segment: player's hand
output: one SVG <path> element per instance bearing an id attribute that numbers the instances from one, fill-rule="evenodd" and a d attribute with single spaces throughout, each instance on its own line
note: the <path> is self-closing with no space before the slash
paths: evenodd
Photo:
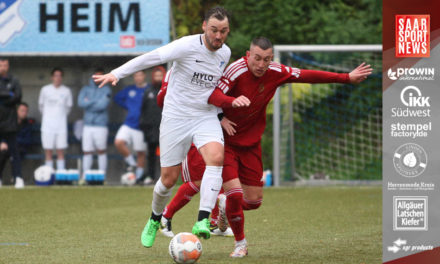
<path id="1" fill-rule="evenodd" d="M 232 106 L 233 108 L 244 107 L 248 107 L 250 104 L 250 100 L 246 97 L 242 95 L 238 97 L 232 102 Z"/>
<path id="2" fill-rule="evenodd" d="M 354 84 L 357 84 L 363 81 L 371 74 L 373 70 L 370 65 L 365 65 L 365 62 L 364 62 L 351 72 L 349 74 L 350 82 Z"/>
<path id="3" fill-rule="evenodd" d="M 105 84 L 110 83 L 114 86 L 117 84 L 118 80 L 112 73 L 106 73 L 108 74 L 100 75 L 93 75 L 92 77 L 95 83 L 100 84 L 99 87 L 100 88 L 102 88 Z"/>
<path id="4" fill-rule="evenodd" d="M 236 131 L 234 127 L 237 124 L 233 122 L 225 117 L 223 117 L 221 121 L 221 125 L 222 127 L 226 132 L 229 136 L 233 136 L 236 132 Z"/>
<path id="5" fill-rule="evenodd" d="M 5 142 L 1 142 L 0 145 L 0 151 L 7 151 L 8 150 L 8 146 Z"/>

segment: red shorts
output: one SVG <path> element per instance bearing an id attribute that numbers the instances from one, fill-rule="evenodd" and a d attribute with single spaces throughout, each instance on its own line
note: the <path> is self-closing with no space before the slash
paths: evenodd
<path id="1" fill-rule="evenodd" d="M 234 179 L 238 178 L 242 184 L 251 186 L 255 186 L 262 187 L 264 182 L 261 181 L 263 173 L 262 157 L 261 144 L 251 147 L 238 147 L 232 146 L 225 144 L 225 154 L 223 170 L 222 176 L 223 178 L 223 183 L 227 182 Z"/>
<path id="2" fill-rule="evenodd" d="M 182 167 L 181 176 L 183 182 L 191 182 L 203 180 L 202 179 L 205 169 L 205 163 L 201 155 L 198 151 L 196 147 L 192 145 L 186 157 L 182 163 Z"/>

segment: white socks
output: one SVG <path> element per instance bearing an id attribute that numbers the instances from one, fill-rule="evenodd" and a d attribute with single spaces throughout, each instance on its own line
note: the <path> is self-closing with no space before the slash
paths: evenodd
<path id="1" fill-rule="evenodd" d="M 144 172 L 144 168 L 138 167 L 137 167 L 135 172 L 136 178 L 136 179 L 140 179 L 143 175 Z"/>
<path id="2" fill-rule="evenodd" d="M 84 154 L 83 157 L 83 171 L 85 172 L 91 169 L 93 162 L 93 155 L 91 154 Z"/>
<path id="3" fill-rule="evenodd" d="M 53 164 L 54 166 L 53 161 L 54 160 L 45 160 L 45 165 L 51 167 L 53 169 L 54 168 Z"/>
<path id="4" fill-rule="evenodd" d="M 214 207 L 220 190 L 222 186 L 222 172 L 223 166 L 206 166 L 206 168 L 202 180 L 200 190 L 200 205 L 199 209 L 204 211 L 211 212 Z"/>
<path id="5" fill-rule="evenodd" d="M 130 166 L 136 166 L 137 163 L 136 162 L 133 156 L 133 155 L 130 154 L 130 155 L 124 158 L 125 162 Z"/>
<path id="6" fill-rule="evenodd" d="M 65 160 L 57 160 L 56 162 L 57 166 L 57 170 L 65 170 Z"/>
<path id="7" fill-rule="evenodd" d="M 165 207 L 169 200 L 170 196 L 171 196 L 173 187 L 169 188 L 169 189 L 165 186 L 163 184 L 161 178 L 160 178 L 155 185 L 153 193 L 152 210 L 155 215 L 161 215 Z"/>
<path id="8" fill-rule="evenodd" d="M 105 153 L 103 154 L 99 154 L 98 157 L 98 168 L 106 173 L 107 165 L 107 154 Z"/>

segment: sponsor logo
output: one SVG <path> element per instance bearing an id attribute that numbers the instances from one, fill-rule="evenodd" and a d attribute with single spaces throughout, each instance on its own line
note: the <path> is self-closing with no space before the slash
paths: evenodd
<path id="1" fill-rule="evenodd" d="M 134 48 L 136 45 L 136 41 L 135 36 L 124 35 L 126 36 L 120 36 L 120 47 L 123 48 Z"/>
<path id="2" fill-rule="evenodd" d="M 430 15 L 395 15 L 395 26 L 396 30 L 395 35 L 395 57 L 430 57 Z"/>
<path id="3" fill-rule="evenodd" d="M 214 76 L 212 75 L 202 73 L 194 72 L 193 76 L 191 80 L 191 84 L 192 84 L 200 86 L 207 88 L 214 88 L 218 82 L 214 81 Z"/>
<path id="4" fill-rule="evenodd" d="M 426 168 L 428 160 L 427 159 L 427 155 L 424 149 L 420 146 L 414 143 L 407 143 L 402 145 L 394 152 L 393 161 L 395 169 L 399 174 L 405 177 L 410 177 L 408 178 L 416 177 L 423 173 Z"/>
<path id="5" fill-rule="evenodd" d="M 414 86 L 407 86 L 401 91 L 400 98 L 402 102 L 405 106 L 412 107 L 430 107 L 429 100 L 430 97 L 426 97 L 422 96 L 420 89 Z M 415 92 L 416 94 L 413 93 Z"/>
<path id="6" fill-rule="evenodd" d="M 400 238 L 398 238 L 398 239 L 394 241 L 392 246 L 388 246 L 387 249 L 388 252 L 397 253 L 400 251 L 407 252 L 421 251 L 432 250 L 434 249 L 434 246 L 430 245 L 417 244 L 409 245 L 407 240 L 404 240 Z"/>
<path id="7" fill-rule="evenodd" d="M 389 79 L 394 80 L 410 80 L 414 81 L 421 80 L 435 80 L 434 75 L 435 77 L 435 68 L 397 68 L 394 72 L 391 67 L 390 69 L 389 67 L 387 74 Z"/>
<path id="8" fill-rule="evenodd" d="M 393 196 L 393 230 L 396 231 L 424 231 L 428 230 L 428 196 Z"/>
<path id="9" fill-rule="evenodd" d="M 197 62 L 195 63 L 203 63 L 205 61 L 197 60 L 198 59 L 194 60 Z"/>
<path id="10" fill-rule="evenodd" d="M 397 107 L 391 108 L 391 117 L 431 117 L 431 110 L 429 109 L 430 105 L 430 97 L 423 96 L 419 88 L 415 86 L 407 86 L 401 91 L 400 96 L 401 103 L 408 108 Z M 425 108 L 423 109 L 413 109 L 415 108 Z"/>
<path id="11" fill-rule="evenodd" d="M 25 25 L 25 21 L 20 17 L 19 12 L 19 7 L 23 0 L 10 0 L 8 1 L 0 1 L 0 44 L 3 45 L 12 39 L 14 35 L 22 31 Z"/>
<path id="12" fill-rule="evenodd" d="M 219 67 L 221 68 L 225 63 L 225 61 L 221 61 Z"/>
<path id="13" fill-rule="evenodd" d="M 418 138 L 426 138 L 431 130 L 432 130 L 432 124 L 431 122 L 421 123 L 402 123 L 398 122 L 396 123 L 392 123 L 391 126 L 391 135 L 392 137 L 413 138 L 413 139 Z"/>
<path id="14" fill-rule="evenodd" d="M 392 191 L 434 191 L 435 189 L 435 183 L 431 182 L 421 182 L 401 183 L 387 182 L 387 190 Z"/>

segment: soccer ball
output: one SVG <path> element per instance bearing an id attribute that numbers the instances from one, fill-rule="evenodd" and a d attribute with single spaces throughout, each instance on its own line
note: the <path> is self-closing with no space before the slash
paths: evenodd
<path id="1" fill-rule="evenodd" d="M 35 183 L 38 185 L 48 185 L 53 184 L 53 180 L 52 175 L 54 173 L 53 169 L 49 166 L 44 165 L 39 167 L 35 170 L 34 175 Z"/>
<path id="2" fill-rule="evenodd" d="M 177 263 L 195 263 L 200 257 L 202 253 L 202 246 L 200 240 L 194 235 L 190 233 L 184 232 L 178 234 L 173 237 L 169 245 L 169 253 L 173 259 Z"/>
<path id="3" fill-rule="evenodd" d="M 121 177 L 121 183 L 124 185 L 132 186 L 133 185 L 136 183 L 136 175 L 132 172 L 126 172 L 128 173 L 124 173 Z"/>

